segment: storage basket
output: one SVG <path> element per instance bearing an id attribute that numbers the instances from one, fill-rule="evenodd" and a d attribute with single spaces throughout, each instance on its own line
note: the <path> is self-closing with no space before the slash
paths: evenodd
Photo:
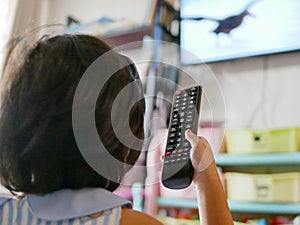
<path id="1" fill-rule="evenodd" d="M 269 202 L 300 202 L 300 173 L 296 172 L 285 173 L 265 174 L 253 174 L 241 173 L 227 172 L 226 175 L 226 190 L 228 199 L 239 201 L 246 201 Z"/>
<path id="2" fill-rule="evenodd" d="M 299 128 L 283 128 L 281 129 L 267 129 L 255 130 L 251 129 L 229 130 L 226 131 L 226 138 L 227 152 L 235 154 L 265 153 L 288 152 L 295 152 L 299 150 L 300 135 Z"/>

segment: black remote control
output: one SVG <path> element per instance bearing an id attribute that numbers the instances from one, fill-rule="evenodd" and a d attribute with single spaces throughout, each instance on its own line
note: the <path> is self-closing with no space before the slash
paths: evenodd
<path id="1" fill-rule="evenodd" d="M 182 189 L 188 187 L 191 183 L 194 170 L 190 160 L 190 154 L 191 146 L 189 142 L 185 137 L 185 130 L 191 129 L 197 135 L 198 119 L 200 108 L 202 90 L 201 86 L 196 86 L 182 90 L 178 90 L 174 93 L 172 110 L 170 118 L 168 135 L 164 158 L 162 174 L 161 178 L 164 186 L 171 189 Z"/>

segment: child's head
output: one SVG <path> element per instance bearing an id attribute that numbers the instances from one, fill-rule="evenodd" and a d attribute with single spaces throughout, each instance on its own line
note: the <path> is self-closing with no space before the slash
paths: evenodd
<path id="1" fill-rule="evenodd" d="M 2 184 L 11 190 L 29 193 L 42 194 L 65 188 L 101 187 L 113 191 L 119 186 L 114 178 L 110 181 L 93 170 L 83 158 L 78 148 L 74 137 L 72 123 L 72 105 L 76 88 L 82 76 L 89 66 L 100 56 L 112 49 L 100 40 L 94 37 L 86 35 L 58 35 L 53 37 L 46 36 L 38 40 L 36 44 L 28 49 L 28 45 L 20 55 L 8 54 L 4 71 L 2 83 L 3 85 L 0 106 L 0 179 Z M 115 135 L 111 121 L 111 108 L 115 98 L 124 87 L 138 78 L 136 67 L 131 65 L 117 71 L 105 84 L 99 92 L 95 110 L 95 121 L 99 137 L 110 154 L 122 162 L 133 165 L 139 156 L 140 152 L 122 144 Z M 141 100 L 135 104 L 130 111 L 129 120 L 123 123 L 129 123 L 132 133 L 139 139 L 143 139 L 144 135 L 143 128 L 145 105 L 144 99 L 141 95 Z M 128 167 L 115 168 L 116 177 L 122 178 Z M 139 80 L 134 86 L 141 94 L 143 89 Z M 113 66 L 117 63 L 115 57 L 108 66 Z M 122 55 L 115 53 L 116 58 L 125 59 Z M 101 71 L 97 74 L 101 77 Z"/>

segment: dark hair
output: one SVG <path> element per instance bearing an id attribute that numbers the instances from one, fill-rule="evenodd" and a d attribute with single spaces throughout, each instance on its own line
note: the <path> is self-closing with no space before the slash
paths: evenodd
<path id="1" fill-rule="evenodd" d="M 98 38 L 88 35 L 66 34 L 65 35 L 45 36 L 39 39 L 33 47 L 26 46 L 18 56 L 11 53 L 14 51 L 8 51 L 3 79 L 5 86 L 2 92 L 0 106 L 1 110 L 0 123 L 0 182 L 7 188 L 13 192 L 18 192 L 42 194 L 65 188 L 76 189 L 86 187 L 101 187 L 111 191 L 115 190 L 129 167 L 115 168 L 115 173 L 118 180 L 105 178 L 92 169 L 82 156 L 75 141 L 72 125 L 72 106 L 75 90 L 82 76 L 87 69 L 98 57 L 112 49 Z M 117 71 L 105 84 L 99 94 L 96 105 L 95 114 L 96 125 L 100 139 L 112 156 L 129 165 L 133 165 L 141 152 L 121 143 L 116 136 L 111 123 L 111 110 L 114 100 L 120 91 L 127 85 L 139 77 L 135 66 L 131 64 Z M 143 124 L 144 120 L 145 102 L 143 97 L 130 109 L 129 122 L 132 133 L 139 139 L 144 139 Z M 117 53 L 108 66 L 112 66 L 117 63 L 116 59 L 122 59 L 126 57 Z M 139 79 L 135 88 L 142 92 L 141 83 Z M 16 49 L 15 41 L 11 49 Z M 19 61 L 19 66 L 15 68 L 11 65 L 17 65 Z"/>

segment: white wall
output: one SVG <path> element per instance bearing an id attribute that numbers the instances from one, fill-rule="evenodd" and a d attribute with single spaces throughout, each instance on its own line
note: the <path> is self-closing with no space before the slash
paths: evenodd
<path id="1" fill-rule="evenodd" d="M 140 22 L 144 21 L 149 16 L 147 8 L 151 6 L 151 0 L 112 0 L 43 0 L 48 2 L 48 13 L 47 17 L 49 23 L 66 23 L 66 15 L 70 15 L 74 17 L 83 22 L 90 22 L 95 20 L 103 16 L 105 16 L 116 19 L 123 19 L 125 18 L 129 20 Z"/>
<path id="2" fill-rule="evenodd" d="M 244 127 L 261 128 L 265 128 L 293 126 L 300 126 L 300 93 L 299 89 L 300 83 L 300 52 L 284 53 L 276 55 L 264 56 L 240 59 L 223 62 L 208 64 L 213 73 L 216 77 L 220 85 L 224 95 L 226 114 L 222 112 L 217 112 L 218 116 L 214 119 L 220 120 L 224 119 L 227 127 L 232 128 Z M 65 15 L 72 15 L 87 22 L 103 16 L 108 16 L 114 18 L 127 18 L 134 21 L 142 21 L 145 17 L 145 11 L 148 6 L 149 0 L 90 0 L 86 1 L 56 0 L 43 0 L 48 2 L 48 22 L 65 23 Z M 202 115 L 205 121 L 210 115 L 209 102 L 204 101 L 202 111 Z M 201 70 L 199 66 L 191 66 L 186 69 L 197 73 L 197 70 Z M 180 82 L 184 87 L 190 84 L 189 80 L 185 80 L 181 79 Z M 217 96 L 211 96 L 212 101 L 221 101 Z M 216 87 L 205 87 L 207 91 Z M 201 74 L 199 74 L 199 80 L 201 80 Z"/>
<path id="3" fill-rule="evenodd" d="M 266 127 L 270 128 L 275 127 L 300 126 L 300 93 L 299 89 L 300 81 L 300 52 L 286 53 L 275 55 L 256 57 L 246 59 L 234 60 L 210 65 L 210 67 L 217 77 L 224 93 L 226 112 L 226 123 L 228 127 L 243 127 L 262 128 Z"/>

